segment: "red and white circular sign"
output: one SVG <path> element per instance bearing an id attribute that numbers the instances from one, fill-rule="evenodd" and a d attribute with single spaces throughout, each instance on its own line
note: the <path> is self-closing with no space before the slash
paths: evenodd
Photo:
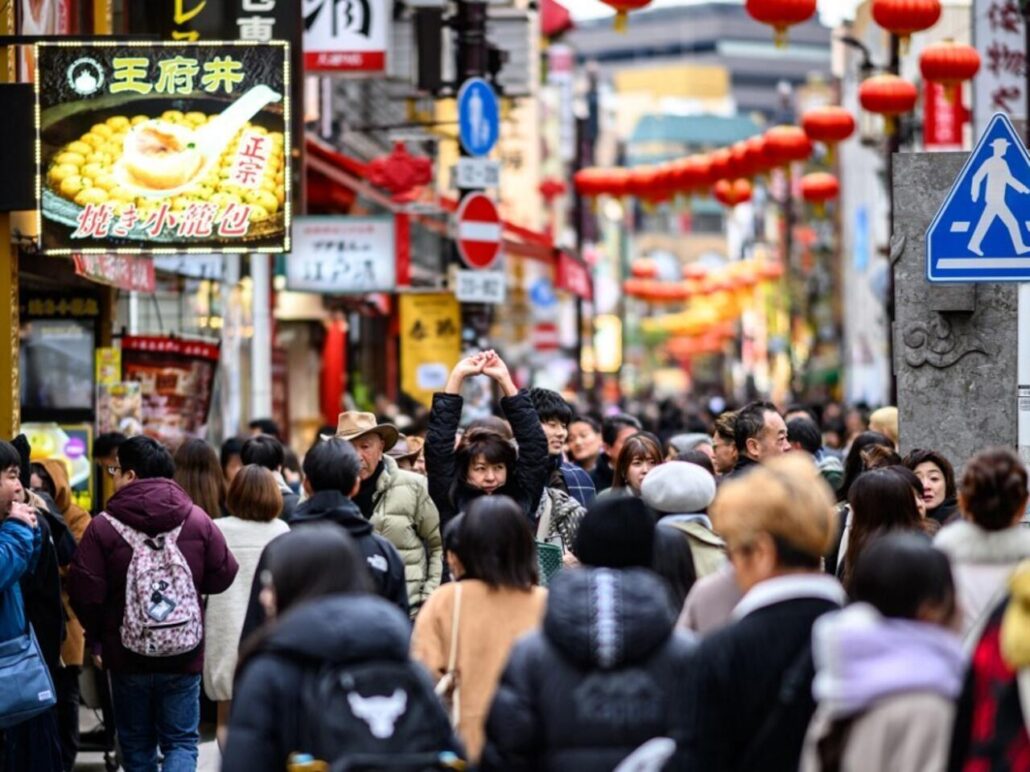
<path id="1" fill-rule="evenodd" d="M 493 201 L 482 193 L 473 193 L 463 198 L 456 214 L 456 239 L 459 255 L 468 267 L 474 269 L 486 269 L 492 264 L 500 252 L 502 235 L 502 225 L 499 213 Z"/>

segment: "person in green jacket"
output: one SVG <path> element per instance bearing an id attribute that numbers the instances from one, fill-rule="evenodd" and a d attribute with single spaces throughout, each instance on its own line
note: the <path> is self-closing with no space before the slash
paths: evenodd
<path id="1" fill-rule="evenodd" d="M 353 501 L 378 532 L 395 546 L 404 561 L 410 612 L 413 619 L 427 598 L 441 583 L 443 553 L 439 513 L 429 494 L 425 477 L 400 469 L 395 459 L 385 454 L 398 442 L 399 432 L 392 424 L 378 424 L 373 413 L 349 411 L 340 414 L 336 436 L 351 441 L 361 460 L 361 486 Z"/>

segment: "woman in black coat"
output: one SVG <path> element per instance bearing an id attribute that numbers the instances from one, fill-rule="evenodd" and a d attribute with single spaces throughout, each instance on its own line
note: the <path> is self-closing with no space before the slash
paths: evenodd
<path id="1" fill-rule="evenodd" d="M 648 570 L 637 568 L 619 570 L 586 568 L 560 572 L 551 583 L 543 628 L 522 638 L 512 651 L 488 718 L 486 747 L 481 762 L 481 770 L 608 772 L 632 755 L 656 755 L 661 761 L 646 768 L 683 769 L 688 750 L 685 741 L 690 725 L 693 700 L 683 685 L 691 669 L 695 645 L 685 632 L 675 629 L 677 613 L 670 604 L 664 581 Z M 656 738 L 668 738 L 657 747 L 641 748 Z"/>
<path id="2" fill-rule="evenodd" d="M 551 471 L 548 444 L 537 413 L 527 393 L 516 388 L 504 363 L 494 351 L 486 351 L 459 361 L 451 373 L 444 392 L 434 396 L 425 446 L 425 455 L 429 494 L 440 513 L 441 528 L 472 501 L 482 495 L 503 494 L 516 501 L 528 518 L 533 519 Z M 504 394 L 500 406 L 512 427 L 517 450 L 508 439 L 493 431 L 478 429 L 468 432 L 455 447 L 463 405 L 460 389 L 466 377 L 483 373 L 497 382 Z"/>
<path id="3" fill-rule="evenodd" d="M 430 769 L 438 758 L 461 758 L 465 754 L 423 668 L 409 659 L 410 627 L 407 617 L 391 603 L 372 594 L 373 585 L 354 541 L 337 524 L 314 524 L 279 537 L 266 548 L 268 560 L 261 600 L 272 620 L 243 643 L 222 768 L 223 772 L 282 772 L 292 753 L 308 754 L 333 766 L 366 763 L 380 769 Z"/>

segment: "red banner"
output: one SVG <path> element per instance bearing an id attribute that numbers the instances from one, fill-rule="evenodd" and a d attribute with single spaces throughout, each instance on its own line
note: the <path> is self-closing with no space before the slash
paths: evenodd
<path id="1" fill-rule="evenodd" d="M 556 287 L 587 301 L 593 301 L 593 283 L 588 267 L 583 263 L 564 252 L 560 252 L 557 266 Z"/>
<path id="2" fill-rule="evenodd" d="M 924 148 L 928 151 L 954 151 L 961 150 L 963 146 L 963 127 L 968 117 L 968 112 L 961 102 L 961 97 L 952 99 L 943 85 L 936 82 L 925 82 L 924 87 Z"/>
<path id="3" fill-rule="evenodd" d="M 114 286 L 127 291 L 135 291 L 151 293 L 155 291 L 155 271 L 152 259 L 118 254 L 74 254 L 73 258 L 76 274 L 82 277 L 98 283 Z"/>

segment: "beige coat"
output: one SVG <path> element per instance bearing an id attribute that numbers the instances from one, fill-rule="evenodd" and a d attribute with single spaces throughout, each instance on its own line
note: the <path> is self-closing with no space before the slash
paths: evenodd
<path id="1" fill-rule="evenodd" d="M 410 611 L 413 617 L 432 592 L 440 585 L 443 556 L 439 514 L 429 495 L 425 476 L 399 469 L 394 458 L 383 456 L 384 468 L 377 482 L 371 523 L 376 531 L 392 543 L 399 553 L 404 563 Z"/>
<path id="2" fill-rule="evenodd" d="M 942 772 L 947 766 L 955 708 L 953 702 L 941 695 L 925 692 L 910 692 L 884 698 L 854 720 L 849 732 L 839 772 Z M 810 725 L 805 741 L 800 768 L 801 772 L 821 772 L 816 743 L 830 731 L 829 716 L 818 709 Z"/>
<path id="3" fill-rule="evenodd" d="M 547 592 L 539 586 L 527 591 L 506 588 L 492 589 L 480 580 L 463 580 L 459 620 L 457 667 L 461 686 L 460 699 L 461 712 L 458 731 L 467 748 L 470 760 L 478 761 L 485 741 L 485 724 L 494 694 L 516 638 L 539 627 L 545 613 Z M 416 619 L 412 639 L 412 655 L 429 670 L 434 682 L 446 674 L 450 650 L 455 591 L 459 583 L 450 583 L 440 587 L 428 600 Z"/>
<path id="4" fill-rule="evenodd" d="M 702 578 L 717 572 L 727 562 L 725 542 L 703 523 L 695 520 L 685 522 L 676 520 L 672 518 L 664 518 L 661 522 L 677 529 L 686 535 L 689 541 L 697 579 Z"/>

